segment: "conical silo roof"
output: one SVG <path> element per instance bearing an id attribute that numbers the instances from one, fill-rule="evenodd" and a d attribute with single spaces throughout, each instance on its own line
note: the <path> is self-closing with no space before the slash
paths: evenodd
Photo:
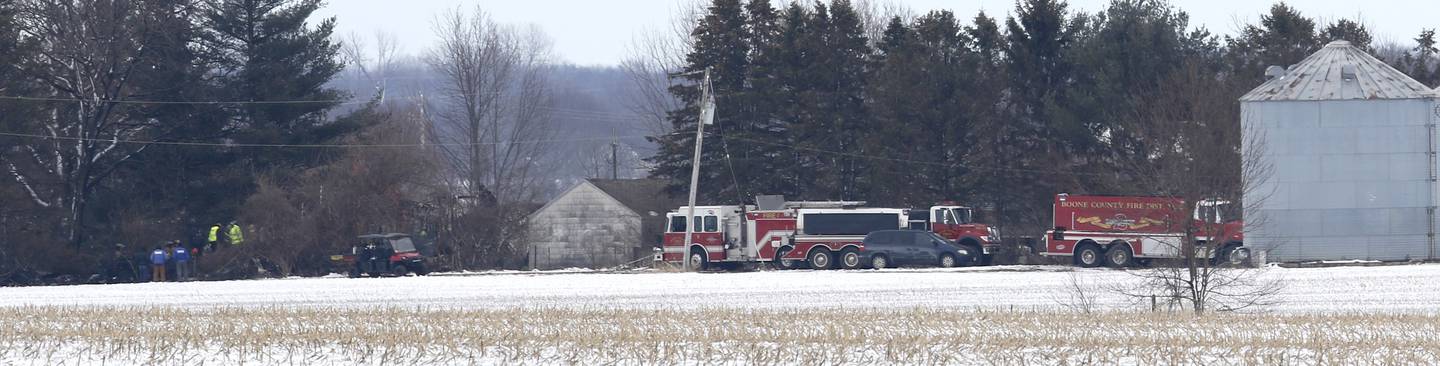
<path id="1" fill-rule="evenodd" d="M 1392 67 L 1346 41 L 1335 41 L 1290 68 L 1281 76 L 1273 78 L 1243 96 L 1240 101 L 1298 101 L 1388 99 L 1422 99 L 1435 97 L 1437 92 Z"/>

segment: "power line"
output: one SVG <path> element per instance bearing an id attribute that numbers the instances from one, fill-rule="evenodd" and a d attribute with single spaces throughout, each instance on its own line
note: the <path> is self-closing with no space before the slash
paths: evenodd
<path id="1" fill-rule="evenodd" d="M 858 158 L 893 162 L 935 166 L 949 168 L 961 168 L 977 170 L 1004 171 L 1035 173 L 1056 173 L 1078 175 L 1101 176 L 1108 176 L 1108 174 L 1087 172 L 1080 172 L 1052 169 L 1043 170 L 1037 169 L 1010 168 L 1000 167 L 973 166 L 969 165 L 939 162 L 904 159 L 876 156 L 806 147 L 731 136 L 722 135 L 721 137 L 754 143 L 805 151 L 854 157 Z"/>
<path id="2" fill-rule="evenodd" d="M 260 101 L 172 101 L 150 100 L 96 100 L 73 98 L 19 96 L 0 96 L 0 100 L 8 100 L 46 102 L 66 102 L 153 105 L 274 105 L 297 104 L 322 104 L 349 105 L 368 104 L 370 100 L 350 100 L 342 99 L 320 100 L 282 100 Z M 592 119 L 621 122 L 627 122 L 647 117 L 636 113 L 595 111 L 553 107 L 539 107 L 541 109 L 564 114 L 570 117 L 583 117 Z M 386 99 L 411 100 L 418 100 L 418 97 L 404 96 L 406 97 L 391 97 Z"/>
<path id="3" fill-rule="evenodd" d="M 169 141 L 118 139 L 89 138 L 4 132 L 0 132 L 0 136 L 67 141 L 115 143 L 150 145 L 204 147 L 247 148 L 285 148 L 308 149 L 410 148 L 423 147 L 452 147 L 485 146 L 501 144 L 529 144 L 598 141 L 608 141 L 617 137 L 626 138 L 645 137 L 644 135 L 591 137 L 562 139 L 520 140 L 493 142 L 467 143 L 392 144 L 282 144 L 260 143 L 222 143 Z"/>
<path id="4" fill-rule="evenodd" d="M 167 101 L 145 100 L 93 100 L 73 98 L 40 97 L 18 96 L 0 96 L 0 99 L 7 100 L 32 101 L 61 102 L 103 103 L 118 104 L 161 104 L 190 105 L 272 105 L 295 104 L 325 104 L 348 105 L 369 103 L 369 101 L 349 101 L 341 99 L 325 100 L 287 100 L 265 101 Z"/>

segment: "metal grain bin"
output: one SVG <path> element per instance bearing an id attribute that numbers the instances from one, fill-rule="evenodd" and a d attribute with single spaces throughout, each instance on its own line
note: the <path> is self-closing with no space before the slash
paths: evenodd
<path id="1" fill-rule="evenodd" d="M 1284 262 L 1327 260 L 1403 260 L 1436 258 L 1436 131 L 1437 115 L 1436 92 L 1345 41 L 1334 42 L 1287 70 L 1272 68 L 1269 81 L 1241 97 L 1245 164 L 1268 167 L 1268 174 L 1250 175 L 1246 194 L 1247 246 L 1268 253 L 1269 261 Z"/>

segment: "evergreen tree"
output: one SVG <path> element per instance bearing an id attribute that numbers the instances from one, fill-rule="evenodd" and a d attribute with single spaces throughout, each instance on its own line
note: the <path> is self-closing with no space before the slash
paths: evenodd
<path id="1" fill-rule="evenodd" d="M 1362 50 L 1369 52 L 1373 52 L 1371 45 L 1373 39 L 1367 27 L 1362 24 L 1356 22 L 1348 19 L 1341 19 L 1326 26 L 1317 37 L 1319 42 L 1326 43 L 1333 41 L 1348 41 L 1354 46 Z"/>
<path id="2" fill-rule="evenodd" d="M 746 76 L 750 57 L 749 41 L 751 40 L 745 10 L 739 0 L 714 0 L 691 34 L 695 45 L 686 58 L 685 77 L 690 82 L 672 86 L 669 91 L 684 104 L 682 108 L 669 112 L 669 119 L 676 132 L 670 135 L 650 138 L 660 146 L 655 156 L 647 160 L 656 166 L 651 172 L 652 177 L 670 180 L 672 192 L 683 192 L 688 188 L 695 138 L 694 133 L 702 100 L 700 85 L 705 70 L 711 70 L 711 80 L 717 106 L 714 126 L 708 126 L 700 163 L 699 197 L 710 203 L 733 202 L 739 194 L 737 183 L 740 179 L 730 167 L 734 161 L 725 157 L 728 141 L 722 137 L 729 134 L 741 135 L 751 125 L 742 119 Z"/>
<path id="3" fill-rule="evenodd" d="M 1009 169 L 1011 179 L 1005 182 L 1011 189 L 1007 194 L 1028 206 L 1016 208 L 1021 211 L 1044 212 L 1044 202 L 1051 200 L 1056 192 L 1076 192 L 1088 188 L 1079 175 L 1064 173 L 1080 170 L 1079 166 L 1085 159 L 1100 156 L 1096 134 L 1080 121 L 1072 104 L 1075 66 L 1072 49 L 1076 44 L 1083 19 L 1069 19 L 1067 4 L 1059 0 L 1027 0 L 1017 4 L 1014 15 L 1006 21 L 1006 68 L 1008 97 L 1006 104 L 1011 133 L 1007 138 L 1015 150 L 1023 153 L 1005 157 L 1007 164 L 1020 167 Z M 1042 220 L 1037 214 L 1026 218 L 1027 224 L 1039 225 Z"/>
<path id="4" fill-rule="evenodd" d="M 200 42 L 203 59 L 215 71 L 214 82 L 218 89 L 217 99 L 243 101 L 247 103 L 223 106 L 229 119 L 210 135 L 213 140 L 243 143 L 312 144 L 331 141 L 362 128 L 355 119 L 330 120 L 327 115 L 347 96 L 325 85 L 345 67 L 338 58 L 339 45 L 331 41 L 335 24 L 334 18 L 323 19 L 313 26 L 307 23 L 313 13 L 324 3 L 320 0 L 215 0 L 205 4 L 203 18 L 204 29 Z M 317 155 L 316 151 L 303 149 L 239 150 L 224 152 L 214 160 L 224 163 L 212 172 L 219 175 L 209 182 L 209 187 L 231 187 L 234 197 L 214 197 L 211 221 L 227 219 L 252 189 L 255 172 L 273 171 L 284 177 L 335 158 L 334 154 Z"/>
<path id="5" fill-rule="evenodd" d="M 1440 86 L 1440 49 L 1436 48 L 1435 29 L 1425 29 L 1414 39 L 1417 45 L 1403 56 L 1397 68 L 1419 81 L 1430 87 Z"/>
<path id="6" fill-rule="evenodd" d="M 802 51 L 813 57 L 802 74 L 813 87 L 803 92 L 804 113 L 792 128 L 799 148 L 810 152 L 800 167 L 816 175 L 815 183 L 811 188 L 801 192 L 801 196 L 819 199 L 862 199 L 864 184 L 862 174 L 867 153 L 861 143 L 863 132 L 868 126 L 864 108 L 865 68 L 870 51 L 861 20 L 848 0 L 837 0 L 830 6 L 817 2 L 807 24 L 809 30 L 802 45 Z M 819 150 L 841 153 L 815 153 Z"/>
<path id="7" fill-rule="evenodd" d="M 903 51 L 911 42 L 910 38 L 911 36 L 910 30 L 906 25 L 904 19 L 898 16 L 891 18 L 888 24 L 876 46 L 877 56 L 883 60 L 887 56 Z"/>
<path id="8" fill-rule="evenodd" d="M 931 81 L 931 66 L 913 30 L 896 16 L 889 22 L 878 43 L 867 85 L 866 100 L 875 128 L 867 130 L 863 141 L 871 155 L 893 160 L 873 164 L 865 173 L 872 184 L 867 195 L 875 204 L 901 204 L 916 203 L 925 194 L 929 171 L 933 166 L 912 164 L 908 161 L 940 161 L 929 145 L 922 145 L 925 135 L 923 119 L 932 103 L 927 83 Z"/>
<path id="9" fill-rule="evenodd" d="M 997 21 L 982 11 L 976 15 L 965 31 L 970 39 L 975 57 L 973 67 L 975 75 L 965 99 L 974 121 L 968 138 L 972 143 L 963 163 L 973 171 L 961 180 L 971 195 L 958 197 L 958 201 L 971 205 L 992 207 L 994 216 L 989 218 L 991 223 L 1008 232 L 1007 228 L 1027 220 L 1028 208 L 1039 206 L 1026 205 L 1027 191 L 1017 184 L 1027 178 L 1023 170 L 1033 164 L 1020 157 L 1028 152 L 1019 144 L 1025 127 L 1010 116 L 1014 115 L 1006 97 L 1009 79 L 1005 58 L 1007 43 Z"/>
<path id="10" fill-rule="evenodd" d="M 807 51 L 806 42 L 812 38 L 811 12 L 798 2 L 792 2 L 781 15 L 778 35 L 775 41 L 763 55 L 762 67 L 771 68 L 763 72 L 773 79 L 768 88 L 759 90 L 768 95 L 769 103 L 774 106 L 775 119 L 772 128 L 777 134 L 778 142 L 785 146 L 777 152 L 777 158 L 784 169 L 773 172 L 777 177 L 775 193 L 798 199 L 814 198 L 805 195 L 806 188 L 813 185 L 817 174 L 814 170 L 815 153 L 800 148 L 805 142 L 805 130 L 802 126 L 804 120 L 812 117 L 809 111 L 813 109 L 809 95 L 814 85 L 808 77 L 815 55 Z"/>
<path id="11" fill-rule="evenodd" d="M 22 63 L 32 62 L 35 40 L 22 38 L 20 26 L 16 18 L 18 9 L 14 1 L 0 1 L 0 95 L 33 95 L 36 88 L 24 74 Z M 0 101 L 0 127 L 5 127 L 5 131 L 18 131 L 17 125 L 22 123 L 29 118 L 30 113 L 38 109 L 34 103 L 6 99 Z"/>
<path id="12" fill-rule="evenodd" d="M 208 147 L 167 145 L 153 145 L 134 157 L 128 165 L 116 172 L 115 180 L 101 189 L 108 191 L 97 203 L 98 221 L 108 225 L 107 232 L 123 235 L 127 229 L 143 222 L 164 222 L 166 236 L 188 238 L 197 232 L 185 232 L 187 227 L 198 229 L 201 223 L 190 221 L 214 208 L 217 203 L 242 201 L 247 191 L 236 185 L 224 185 L 216 179 L 226 163 L 219 151 Z M 166 0 L 153 2 L 164 7 L 165 16 L 155 20 L 164 23 L 165 32 L 159 33 L 144 46 L 154 54 L 153 73 L 141 73 L 134 79 L 138 89 L 144 90 L 143 99 L 164 101 L 221 100 L 220 90 L 210 78 L 211 70 L 193 45 L 199 37 L 201 13 L 189 0 Z M 218 104 L 162 103 L 140 105 L 132 119 L 139 121 L 161 121 L 165 127 L 148 136 L 147 140 L 170 141 L 203 141 L 213 139 L 226 123 L 228 113 Z"/>
<path id="13" fill-rule="evenodd" d="M 950 11 L 934 11 L 915 20 L 912 30 L 894 21 L 886 32 L 888 48 L 882 64 L 872 74 L 869 97 L 874 126 L 867 132 L 870 136 L 868 147 L 876 155 L 905 163 L 877 162 L 869 167 L 871 187 L 870 200 L 905 205 L 926 205 L 949 199 L 956 199 L 962 194 L 960 180 L 967 172 L 960 164 L 969 148 L 967 140 L 973 113 L 966 97 L 976 56 L 969 49 L 967 37 Z"/>
<path id="14" fill-rule="evenodd" d="M 1156 146 L 1145 136 L 1149 121 L 1136 117 L 1141 110 L 1164 107 L 1155 104 L 1153 97 L 1164 87 L 1162 83 L 1186 58 L 1184 42 L 1189 15 L 1174 10 L 1166 2 L 1137 0 L 1113 1 L 1108 8 L 1095 16 L 1075 53 L 1077 62 L 1076 87 L 1087 92 L 1075 94 L 1073 106 L 1087 128 L 1104 145 L 1098 147 L 1107 160 L 1094 163 L 1114 166 L 1119 171 L 1133 171 L 1144 165 L 1156 149 L 1169 149 L 1169 146 Z M 1120 181 L 1104 184 L 1115 188 L 1101 188 L 1113 192 L 1123 188 L 1135 177 L 1123 177 Z"/>
<path id="15" fill-rule="evenodd" d="M 1264 70 L 1269 66 L 1277 66 L 1287 67 L 1299 62 L 1317 50 L 1323 45 L 1318 38 L 1314 20 L 1304 16 L 1296 9 L 1282 2 L 1272 6 L 1268 15 L 1262 15 L 1260 25 L 1246 25 L 1238 37 L 1229 38 L 1230 50 L 1227 62 L 1233 69 L 1237 78 L 1244 80 L 1243 84 L 1259 85 L 1264 79 Z"/>
<path id="16" fill-rule="evenodd" d="M 749 33 L 748 47 L 751 53 L 746 75 L 743 102 L 739 103 L 741 118 L 746 128 L 726 136 L 722 144 L 729 145 L 734 168 L 743 171 L 737 172 L 738 179 L 737 195 L 746 202 L 756 195 L 764 194 L 794 196 L 796 192 L 787 172 L 793 170 L 785 139 L 786 129 L 783 114 L 787 107 L 784 103 L 792 98 L 782 79 L 785 63 L 783 56 L 789 51 L 779 46 L 783 32 L 794 28 L 783 28 L 779 12 L 766 0 L 752 0 L 746 5 Z"/>

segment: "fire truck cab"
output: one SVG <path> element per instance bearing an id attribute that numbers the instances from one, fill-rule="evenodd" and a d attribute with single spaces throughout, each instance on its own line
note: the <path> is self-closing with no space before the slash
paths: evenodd
<path id="1" fill-rule="evenodd" d="M 698 256 L 704 258 L 692 258 L 692 262 L 704 263 L 724 261 L 743 239 L 738 236 L 740 226 L 743 222 L 741 215 L 748 207 L 734 206 L 695 206 L 693 217 L 686 217 L 690 210 L 686 206 L 667 214 L 667 224 L 662 243 L 662 260 L 669 262 L 679 262 L 688 256 Z M 688 225 L 691 230 L 691 241 L 685 244 L 685 235 Z"/>
<path id="2" fill-rule="evenodd" d="M 960 246 L 969 248 L 973 253 L 982 253 L 982 255 L 974 256 L 974 260 L 980 264 L 989 264 L 1001 243 L 998 231 L 989 225 L 977 221 L 972 208 L 958 205 L 941 205 L 923 209 L 914 209 L 909 211 L 910 229 L 926 230 L 936 233 Z"/>

